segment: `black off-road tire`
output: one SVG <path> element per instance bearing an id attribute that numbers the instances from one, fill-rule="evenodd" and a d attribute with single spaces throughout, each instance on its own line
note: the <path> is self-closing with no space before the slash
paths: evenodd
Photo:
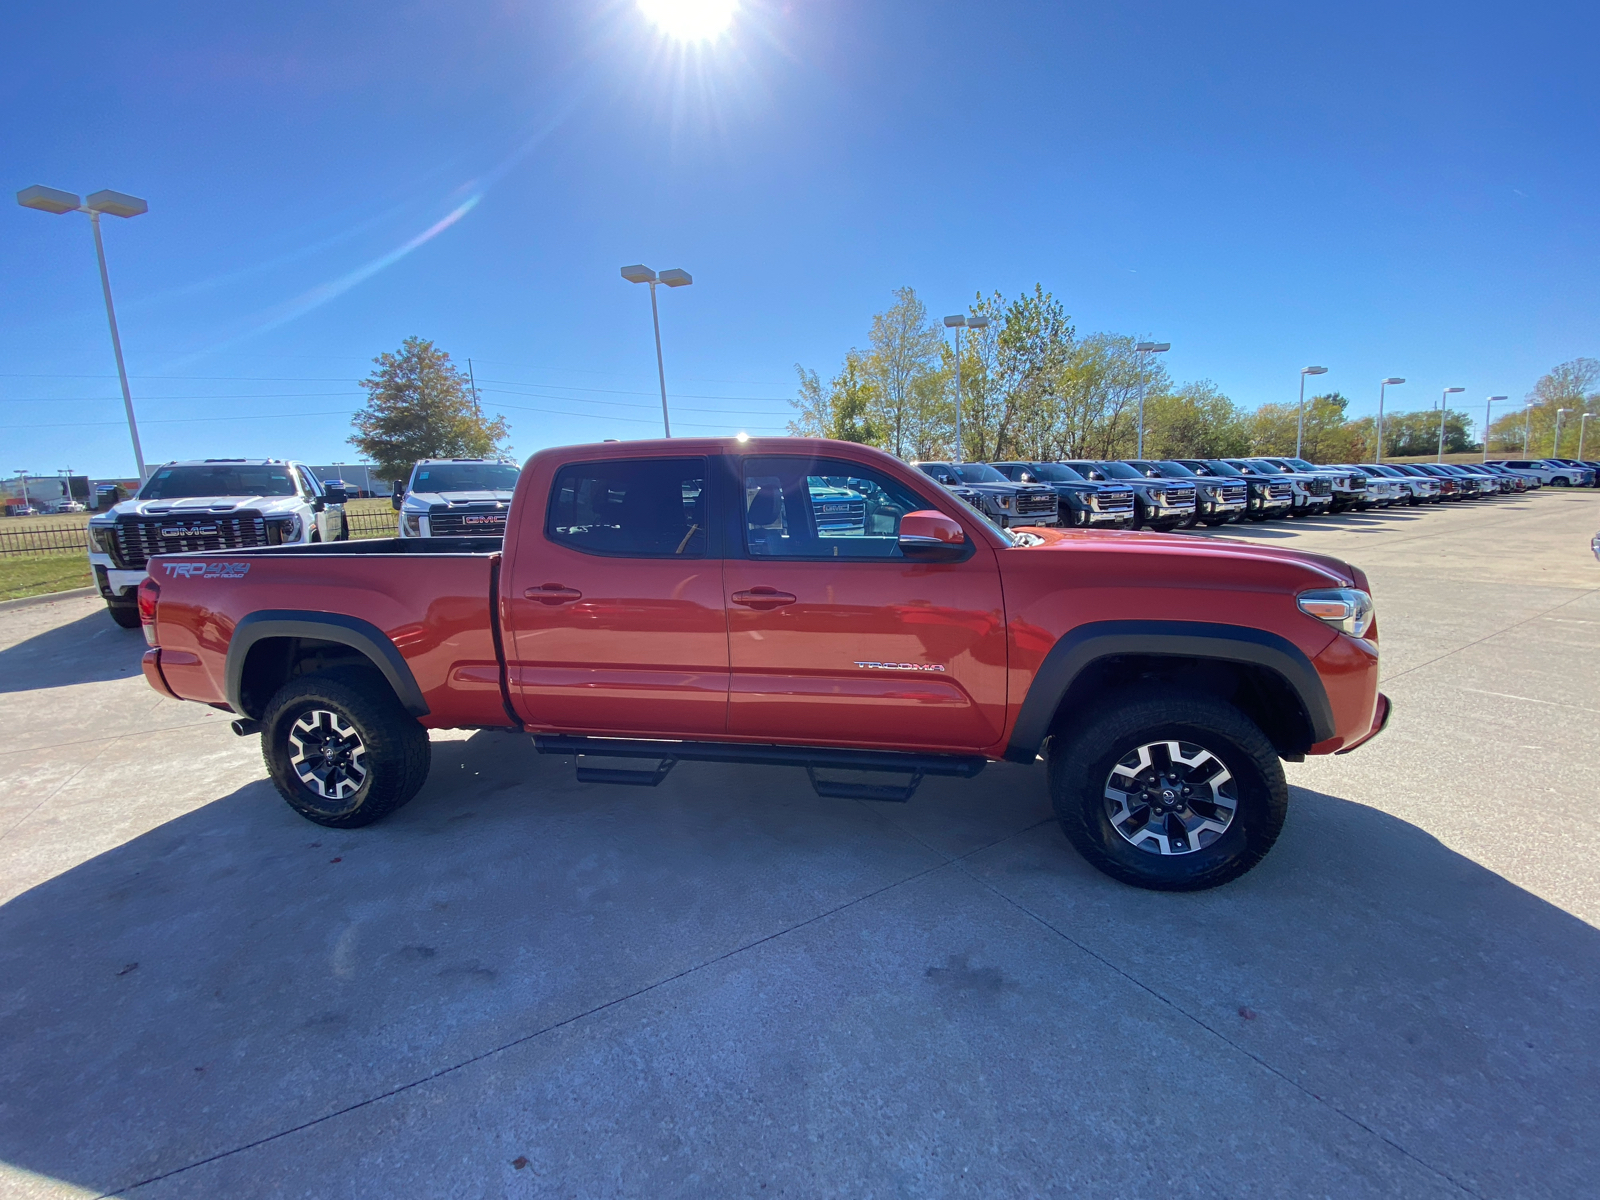
<path id="1" fill-rule="evenodd" d="M 375 671 L 337 669 L 289 680 L 268 702 L 262 721 L 262 753 L 272 781 L 289 805 L 306 819 L 331 828 L 356 828 L 375 822 L 412 800 L 428 776 L 432 754 L 426 730 L 402 707 L 385 680 Z M 302 748 L 309 746 L 307 727 L 296 725 L 303 719 L 332 734 L 340 727 L 353 729 L 359 745 L 360 782 L 347 794 L 330 797 L 302 780 L 290 737 L 298 737 Z M 350 779 L 349 770 L 337 778 Z"/>
<path id="2" fill-rule="evenodd" d="M 1105 709 L 1081 728 L 1066 730 L 1050 739 L 1047 756 L 1050 789 L 1055 812 L 1066 837 L 1091 865 L 1121 882 L 1154 890 L 1187 891 L 1211 888 L 1238 878 L 1256 865 L 1274 844 L 1286 818 L 1288 795 L 1282 765 L 1271 742 L 1245 714 L 1227 702 L 1204 695 L 1131 692 L 1111 699 Z M 1106 792 L 1113 768 L 1141 747 L 1166 739 L 1205 749 L 1232 773 L 1238 800 L 1226 829 L 1207 845 L 1181 853 L 1161 853 L 1135 845 L 1112 824 Z"/>
<path id="3" fill-rule="evenodd" d="M 141 623 L 137 599 L 128 602 L 107 600 L 106 605 L 108 613 L 116 624 L 125 629 L 136 629 L 140 627 Z"/>

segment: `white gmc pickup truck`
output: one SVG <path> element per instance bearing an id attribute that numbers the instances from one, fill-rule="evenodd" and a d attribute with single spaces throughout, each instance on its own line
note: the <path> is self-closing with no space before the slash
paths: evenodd
<path id="1" fill-rule="evenodd" d="M 346 498 L 340 489 L 325 489 L 305 465 L 284 460 L 235 458 L 175 461 L 157 467 L 134 497 L 90 518 L 88 529 L 89 557 L 96 584 L 118 626 L 138 628 L 137 587 L 147 574 L 146 563 L 153 555 L 295 543 L 344 540 L 348 535 L 342 508 Z"/>

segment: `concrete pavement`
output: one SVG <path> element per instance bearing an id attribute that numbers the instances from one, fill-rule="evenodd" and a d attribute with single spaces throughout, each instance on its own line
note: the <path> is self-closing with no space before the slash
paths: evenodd
<path id="1" fill-rule="evenodd" d="M 1600 906 L 1593 784 L 1600 761 L 1600 568 L 1588 551 L 1600 494 L 1548 491 L 1519 500 L 1228 530 L 1348 557 L 1372 576 L 1395 718 L 1386 735 L 1354 754 L 1290 766 L 1293 802 L 1283 839 L 1260 868 L 1228 888 L 1186 897 L 1140 892 L 1108 881 L 1075 857 L 1051 821 L 1041 770 L 997 765 L 975 781 L 931 780 L 908 806 L 818 800 L 799 771 L 683 764 L 655 791 L 575 783 L 570 767 L 505 734 L 436 734 L 434 776 L 412 804 L 371 830 L 324 831 L 295 817 L 265 782 L 256 741 L 233 738 L 222 713 L 161 700 L 136 672 L 142 641 L 83 599 L 0 614 L 0 1182 L 2 1196 L 1145 1196 L 1569 1196 L 1591 1191 L 1600 1163 Z"/>

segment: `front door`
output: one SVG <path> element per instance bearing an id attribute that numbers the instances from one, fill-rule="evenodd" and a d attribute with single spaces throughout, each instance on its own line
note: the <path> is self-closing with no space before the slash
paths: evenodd
<path id="1" fill-rule="evenodd" d="M 913 562 L 902 556 L 897 539 L 900 516 L 936 506 L 913 486 L 885 472 L 835 459 L 753 456 L 732 462 L 741 473 L 733 489 L 743 544 L 728 545 L 724 566 L 731 674 L 729 733 L 777 742 L 973 752 L 998 741 L 1004 723 L 1006 650 L 1003 605 L 994 551 L 977 543 L 963 562 Z"/>
<path id="2" fill-rule="evenodd" d="M 710 556 L 707 460 L 701 456 L 567 463 L 554 476 L 544 530 L 518 549 L 509 588 L 507 653 L 510 688 L 520 716 L 532 727 L 584 733 L 683 736 L 722 735 L 727 727 L 728 661 L 720 562 Z"/>

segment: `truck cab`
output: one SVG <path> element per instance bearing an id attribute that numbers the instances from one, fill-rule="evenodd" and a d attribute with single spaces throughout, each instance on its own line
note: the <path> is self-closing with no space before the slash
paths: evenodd
<path id="1" fill-rule="evenodd" d="M 498 459 L 424 459 L 415 463 L 408 479 L 393 482 L 392 504 L 399 514 L 398 537 L 407 538 L 504 536 L 507 515 L 519 473 L 516 463 Z"/>
<path id="2" fill-rule="evenodd" d="M 325 488 L 304 463 L 274 459 L 216 458 L 167 462 L 155 468 L 135 496 L 94 514 L 88 522 L 89 559 L 97 587 L 114 621 L 125 628 L 138 628 L 137 589 L 146 576 L 148 559 L 162 553 L 241 549 L 260 546 L 344 540 L 348 535 L 344 515 L 345 494 L 339 489 Z"/>

